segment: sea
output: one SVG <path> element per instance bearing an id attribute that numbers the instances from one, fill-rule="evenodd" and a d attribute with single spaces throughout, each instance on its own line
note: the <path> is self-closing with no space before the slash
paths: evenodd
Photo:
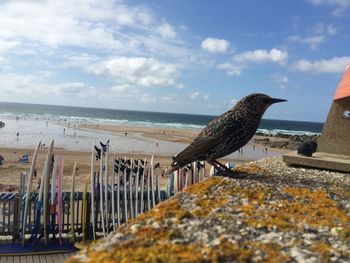
<path id="1" fill-rule="evenodd" d="M 9 118 L 60 121 L 62 120 L 74 123 L 98 123 L 156 127 L 187 129 L 201 129 L 207 125 L 216 116 L 210 115 L 185 114 L 175 113 L 153 112 L 125 110 L 96 108 L 84 107 L 63 106 L 16 103 L 4 102 L 0 102 L 0 118 Z M 258 131 L 267 134 L 309 135 L 318 134 L 322 133 L 323 123 L 317 122 L 296 121 L 282 120 L 263 119 L 260 124 Z"/>

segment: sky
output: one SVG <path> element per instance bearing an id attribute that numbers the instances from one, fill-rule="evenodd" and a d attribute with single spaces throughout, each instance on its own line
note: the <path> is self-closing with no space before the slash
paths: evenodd
<path id="1" fill-rule="evenodd" d="M 222 0 L 218 1 L 200 0 L 152 0 L 148 1 L 134 0 L 94 0 L 10 1 L 2 0 L 0 4 L 0 101 L 152 111 L 217 115 L 226 111 L 245 95 L 257 92 L 288 100 L 288 102 L 274 105 L 266 112 L 263 118 L 308 121 L 325 121 L 336 89 L 350 60 L 350 0 L 300 0 L 290 1 L 268 0 Z"/>

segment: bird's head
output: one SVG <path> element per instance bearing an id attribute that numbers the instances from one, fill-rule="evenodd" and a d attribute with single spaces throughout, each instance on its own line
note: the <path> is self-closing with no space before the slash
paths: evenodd
<path id="1" fill-rule="evenodd" d="M 287 100 L 274 98 L 264 94 L 255 93 L 247 96 L 242 99 L 238 102 L 236 106 L 241 107 L 243 107 L 251 113 L 255 115 L 262 116 L 269 106 L 270 106 L 275 103 L 288 101 Z"/>

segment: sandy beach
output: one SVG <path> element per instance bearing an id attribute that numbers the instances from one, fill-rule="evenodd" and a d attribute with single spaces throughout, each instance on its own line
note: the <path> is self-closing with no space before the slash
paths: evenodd
<path id="1" fill-rule="evenodd" d="M 172 156 L 178 153 L 187 146 L 201 130 L 172 129 L 159 127 L 149 127 L 103 124 L 60 123 L 41 120 L 18 120 L 11 119 L 6 121 L 6 127 L 1 130 L 3 138 L 0 142 L 0 153 L 5 159 L 4 165 L 0 167 L 0 191 L 19 190 L 20 172 L 28 172 L 30 168 L 30 163 L 19 163 L 19 158 L 24 154 L 28 154 L 31 162 L 35 146 L 40 139 L 47 146 L 51 140 L 55 139 L 55 146 L 54 153 L 59 159 L 64 158 L 64 175 L 66 179 L 63 186 L 65 190 L 69 190 L 74 162 L 78 162 L 77 190 L 81 190 L 84 182 L 90 173 L 91 149 L 93 141 L 97 143 L 110 139 L 111 152 L 109 159 L 111 164 L 113 160 L 113 153 L 118 158 L 146 158 L 150 160 L 152 153 L 155 157 L 155 161 L 160 163 L 162 170 L 170 166 Z M 286 150 L 276 149 L 268 149 L 267 154 L 264 146 L 256 144 L 247 144 L 243 149 L 243 155 L 236 152 L 226 157 L 221 161 L 228 162 L 242 162 L 260 159 L 269 156 L 281 155 Z M 33 183 L 33 188 L 38 187 L 47 150 L 43 147 L 39 152 L 36 168 L 38 174 Z M 18 140 L 14 133 L 19 130 L 20 134 Z"/>

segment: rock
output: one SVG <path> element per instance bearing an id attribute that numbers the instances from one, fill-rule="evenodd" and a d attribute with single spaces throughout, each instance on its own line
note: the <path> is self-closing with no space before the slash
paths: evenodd
<path id="1" fill-rule="evenodd" d="M 287 141 L 275 141 L 270 143 L 270 147 L 275 148 L 286 148 L 288 146 L 289 142 Z"/>
<path id="2" fill-rule="evenodd" d="M 297 153 L 305 156 L 311 157 L 313 153 L 313 148 L 314 148 L 311 143 L 307 142 L 304 142 L 300 145 L 299 146 L 297 150 Z"/>

